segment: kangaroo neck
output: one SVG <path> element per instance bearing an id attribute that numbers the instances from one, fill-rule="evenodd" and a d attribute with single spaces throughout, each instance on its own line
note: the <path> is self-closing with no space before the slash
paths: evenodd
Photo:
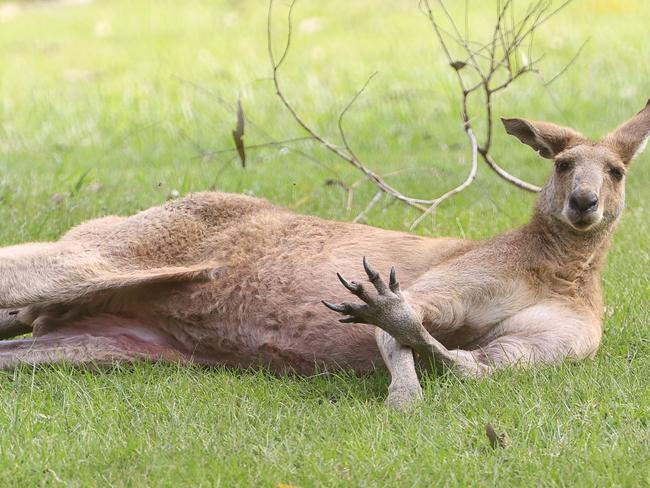
<path id="1" fill-rule="evenodd" d="M 538 253 L 549 264 L 556 269 L 556 273 L 568 281 L 585 280 L 591 275 L 598 275 L 605 261 L 607 252 L 611 242 L 614 224 L 605 225 L 589 231 L 583 232 L 573 229 L 566 223 L 543 214 L 537 208 L 529 224 L 522 228 L 523 232 L 531 234 L 535 237 L 532 242 L 539 246 Z"/>

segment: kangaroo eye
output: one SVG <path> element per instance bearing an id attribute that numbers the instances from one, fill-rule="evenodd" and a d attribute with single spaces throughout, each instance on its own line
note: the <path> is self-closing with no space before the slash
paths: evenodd
<path id="1" fill-rule="evenodd" d="M 610 168 L 609 172 L 614 179 L 618 181 L 622 180 L 624 174 L 622 170 L 618 168 L 614 167 Z"/>
<path id="2" fill-rule="evenodd" d="M 555 166 L 558 173 L 562 173 L 568 171 L 572 166 L 571 162 L 567 161 L 557 161 Z"/>

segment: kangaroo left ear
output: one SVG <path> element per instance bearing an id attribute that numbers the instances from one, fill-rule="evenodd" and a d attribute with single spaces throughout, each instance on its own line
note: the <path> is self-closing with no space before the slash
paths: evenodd
<path id="1" fill-rule="evenodd" d="M 650 101 L 649 99 L 644 109 L 640 111 L 637 115 L 621 125 L 611 133 L 606 136 L 602 141 L 615 151 L 626 165 L 630 163 L 633 159 L 643 152 L 647 144 L 650 137 Z"/>
<path id="2" fill-rule="evenodd" d="M 573 145 L 586 141 L 583 135 L 572 129 L 551 123 L 515 118 L 501 118 L 507 133 L 516 137 L 525 144 L 530 146 L 541 156 L 548 159 L 552 159 L 558 154 Z"/>

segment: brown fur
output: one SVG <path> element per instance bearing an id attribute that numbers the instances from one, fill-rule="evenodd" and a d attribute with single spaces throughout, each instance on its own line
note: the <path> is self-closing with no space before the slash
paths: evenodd
<path id="1" fill-rule="evenodd" d="M 530 224 L 483 242 L 444 238 L 432 239 L 365 226 L 298 215 L 263 200 L 233 194 L 197 193 L 127 218 L 111 217 L 91 221 L 71 230 L 57 242 L 19 245 L 0 250 L 0 307 L 19 310 L 10 321 L 33 326 L 34 340 L 2 342 L 0 366 L 9 369 L 21 362 L 38 363 L 60 360 L 83 363 L 141 359 L 180 360 L 247 367 L 263 364 L 275 370 L 309 374 L 320 368 L 350 368 L 359 372 L 371 370 L 386 360 L 394 378 L 393 390 L 406 389 L 413 398 L 412 372 L 400 380 L 400 370 L 411 370 L 411 345 L 378 332 L 376 346 L 373 325 L 343 325 L 319 303 L 324 298 L 344 299 L 348 294 L 335 277 L 337 271 L 359 276 L 361 258 L 366 255 L 374 267 L 384 270 L 395 264 L 402 280 L 403 298 L 434 342 L 432 351 L 482 373 L 504 364 L 556 361 L 567 357 L 584 358 L 596 353 L 602 333 L 600 274 L 611 236 L 624 205 L 624 182 L 617 179 L 650 135 L 650 106 L 600 142 L 591 142 L 571 129 L 517 119 L 503 119 L 507 130 L 559 165 L 543 189 Z M 598 208 L 578 214 L 567 203 L 576 191 L 598 194 Z M 374 323 L 385 330 L 391 324 Z"/>

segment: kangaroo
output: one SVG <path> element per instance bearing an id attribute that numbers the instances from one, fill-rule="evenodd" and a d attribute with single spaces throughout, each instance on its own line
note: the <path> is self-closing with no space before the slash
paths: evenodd
<path id="1" fill-rule="evenodd" d="M 483 376 L 505 366 L 555 363 L 566 358 L 581 359 L 594 356 L 601 340 L 603 306 L 600 275 L 611 238 L 624 206 L 624 182 L 630 162 L 642 151 L 650 135 L 650 100 L 642 111 L 601 140 L 592 142 L 576 131 L 549 123 L 513 118 L 502 119 L 506 131 L 554 163 L 554 169 L 543 188 L 529 224 L 485 241 L 424 237 L 366 226 L 298 215 L 260 199 L 227 193 L 196 193 L 128 217 L 104 217 L 75 227 L 56 242 L 24 244 L 0 249 L 0 331 L 4 340 L 29 331 L 33 337 L 0 341 L 0 368 L 8 370 L 22 363 L 37 364 L 60 362 L 89 365 L 146 360 L 228 365 L 244 368 L 265 366 L 278 373 L 310 374 L 318 370 L 349 369 L 362 373 L 386 364 L 391 376 L 387 404 L 402 408 L 423 397 L 414 361 L 420 357 L 466 376 Z M 346 279 L 362 266 L 372 287 Z M 376 270 L 391 267 L 387 284 Z M 350 293 L 360 301 L 345 302 Z"/>

